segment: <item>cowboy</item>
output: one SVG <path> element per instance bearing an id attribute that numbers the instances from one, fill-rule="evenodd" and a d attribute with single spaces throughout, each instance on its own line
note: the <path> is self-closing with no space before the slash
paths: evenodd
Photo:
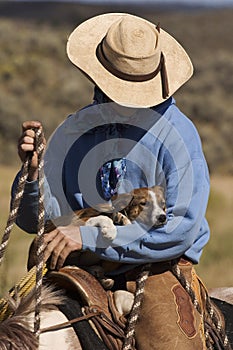
<path id="1" fill-rule="evenodd" d="M 151 262 L 151 271 L 145 286 L 144 297 L 135 331 L 136 346 L 138 350 L 150 349 L 159 350 L 206 349 L 203 320 L 203 299 L 200 294 L 203 288 L 193 266 L 199 262 L 203 249 L 209 238 L 209 228 L 205 216 L 209 193 L 209 174 L 198 133 L 194 125 L 177 107 L 173 95 L 192 76 L 193 68 L 189 57 L 181 45 L 167 32 L 144 19 L 125 13 L 107 13 L 89 19 L 78 26 L 70 35 L 67 45 L 68 58 L 95 84 L 94 103 L 70 116 L 58 127 L 49 143 L 45 157 L 48 168 L 45 191 L 46 215 L 50 219 L 67 213 L 69 209 L 76 210 L 95 203 L 96 198 L 109 201 L 114 194 L 145 186 L 162 185 L 166 192 L 166 224 L 158 228 L 144 226 L 137 222 L 123 227 L 117 227 L 117 238 L 112 242 L 100 241 L 97 227 L 60 226 L 45 236 L 45 260 L 49 259 L 50 269 L 59 269 L 64 263 L 69 254 L 74 251 L 90 251 L 105 260 L 121 263 L 120 268 L 109 272 L 115 281 L 114 288 L 135 291 L 135 282 L 140 267 Z M 23 124 L 23 132 L 19 140 L 18 149 L 21 160 L 25 159 L 27 152 L 33 151 L 30 170 L 17 222 L 20 227 L 28 232 L 36 232 L 38 185 L 37 156 L 34 144 L 35 133 L 34 128 L 42 128 L 40 122 L 28 121 Z M 176 263 L 194 291 L 202 311 L 196 309 L 187 293 L 170 269 Z M 13 187 L 13 193 L 17 183 L 17 177 Z"/>

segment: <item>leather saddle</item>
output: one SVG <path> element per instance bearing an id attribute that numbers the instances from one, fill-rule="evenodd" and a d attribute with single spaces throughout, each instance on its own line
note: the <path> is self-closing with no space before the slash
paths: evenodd
<path id="1" fill-rule="evenodd" d="M 96 278 L 86 271 L 76 266 L 66 266 L 57 271 L 51 271 L 47 273 L 48 280 L 55 284 L 59 287 L 72 292 L 73 295 L 77 296 L 77 300 L 82 304 L 82 311 L 84 315 L 88 315 L 90 313 L 96 313 L 96 316 L 92 317 L 89 321 L 90 324 L 95 331 L 101 338 L 109 350 L 118 350 L 122 349 L 123 340 L 125 336 L 124 331 L 126 321 L 119 313 L 116 309 L 113 301 L 112 292 L 110 291 L 106 291 L 101 285 Z"/>

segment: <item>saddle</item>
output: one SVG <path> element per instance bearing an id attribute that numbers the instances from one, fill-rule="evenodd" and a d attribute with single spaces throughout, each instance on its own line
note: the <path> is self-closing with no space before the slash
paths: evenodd
<path id="1" fill-rule="evenodd" d="M 66 266 L 57 271 L 52 271 L 48 272 L 47 277 L 48 279 L 60 287 L 73 293 L 82 306 L 82 311 L 84 315 L 95 314 L 95 316 L 90 318 L 89 322 L 91 326 L 104 343 L 109 350 L 118 350 L 122 349 L 123 340 L 125 336 L 124 331 L 126 319 L 120 315 L 116 309 L 111 291 L 105 291 L 96 278 L 86 271 L 76 266 Z"/>

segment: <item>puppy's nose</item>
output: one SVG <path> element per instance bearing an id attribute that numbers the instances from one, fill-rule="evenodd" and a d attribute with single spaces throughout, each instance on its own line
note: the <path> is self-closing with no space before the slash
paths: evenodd
<path id="1" fill-rule="evenodd" d="M 162 214 L 158 216 L 157 219 L 160 223 L 162 223 L 166 222 L 166 215 Z"/>

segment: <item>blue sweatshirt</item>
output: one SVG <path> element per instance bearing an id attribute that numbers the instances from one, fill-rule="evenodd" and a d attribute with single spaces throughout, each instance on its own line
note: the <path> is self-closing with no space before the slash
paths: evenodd
<path id="1" fill-rule="evenodd" d="M 167 222 L 164 226 L 157 228 L 149 228 L 135 222 L 131 225 L 123 226 L 117 226 L 117 236 L 115 240 L 110 242 L 102 238 L 97 227 L 84 226 L 80 228 L 84 251 L 90 251 L 95 253 L 103 259 L 120 262 L 127 264 L 137 264 L 170 260 L 184 255 L 195 263 L 199 261 L 202 251 L 209 238 L 209 228 L 205 216 L 209 193 L 209 174 L 198 133 L 192 122 L 178 109 L 173 98 L 169 98 L 166 102 L 150 109 L 135 110 L 134 114 L 128 117 L 120 115 L 113 110 L 110 104 L 98 105 L 92 105 L 68 117 L 55 131 L 48 143 L 45 159 L 45 172 L 46 176 L 45 195 L 46 218 L 50 219 L 84 207 L 93 206 L 103 200 L 101 192 L 101 185 L 97 175 L 102 164 L 109 160 L 124 157 L 126 161 L 126 171 L 123 181 L 119 182 L 118 193 L 129 192 L 132 188 L 147 187 L 159 185 L 165 187 Z M 17 221 L 18 225 L 24 230 L 31 233 L 36 232 L 37 216 L 38 181 L 27 182 Z M 13 193 L 15 192 L 18 176 L 13 183 Z"/>

